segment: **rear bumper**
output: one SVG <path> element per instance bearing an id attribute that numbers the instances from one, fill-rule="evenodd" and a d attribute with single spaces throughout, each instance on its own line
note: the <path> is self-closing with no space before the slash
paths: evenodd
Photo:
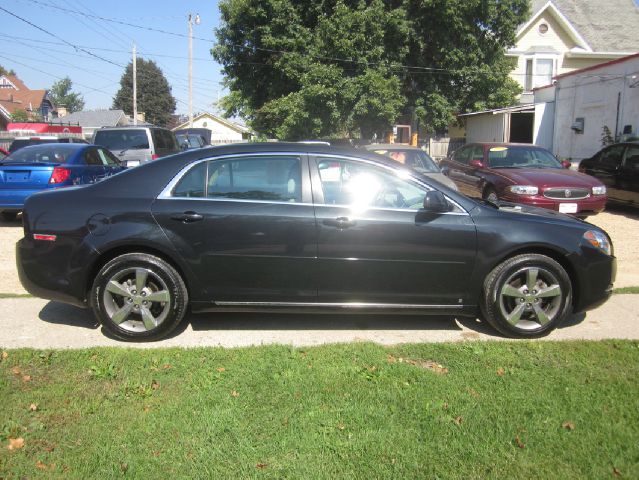
<path id="1" fill-rule="evenodd" d="M 23 209 L 26 198 L 35 193 L 41 191 L 41 189 L 34 190 L 30 189 L 0 189 L 0 211 L 10 210 L 14 211 L 18 211 Z"/>
<path id="2" fill-rule="evenodd" d="M 68 267 L 69 256 L 59 251 L 54 251 L 54 245 L 46 245 L 47 242 L 37 242 L 23 238 L 16 243 L 16 263 L 19 279 L 24 288 L 31 294 L 37 297 L 66 303 L 81 307 L 86 307 L 86 293 L 76 272 L 70 271 Z"/>

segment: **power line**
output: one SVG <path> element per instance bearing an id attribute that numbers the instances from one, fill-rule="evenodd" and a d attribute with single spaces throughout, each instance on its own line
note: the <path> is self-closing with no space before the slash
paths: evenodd
<path id="1" fill-rule="evenodd" d="M 37 25 L 2 7 L 0 7 L 0 10 L 12 16 L 37 29 L 61 41 L 77 50 L 82 51 L 98 59 L 121 68 L 124 68 L 124 66 L 91 52 L 90 51 L 77 46 L 69 42 L 47 30 Z"/>

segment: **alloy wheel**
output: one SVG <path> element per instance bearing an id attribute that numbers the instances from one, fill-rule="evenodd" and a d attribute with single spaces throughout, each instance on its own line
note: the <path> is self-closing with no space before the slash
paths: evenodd
<path id="1" fill-rule="evenodd" d="M 562 307 L 564 294 L 556 277 L 549 270 L 533 266 L 520 269 L 508 277 L 499 291 L 499 307 L 504 319 L 513 327 L 523 330 L 535 330 L 543 327 L 554 320 L 560 313 Z"/>
<path id="2" fill-rule="evenodd" d="M 149 269 L 136 267 L 124 269 L 117 272 L 109 278 L 103 293 L 103 304 L 107 314 L 113 323 L 125 330 L 131 332 L 142 332 L 154 330 L 166 320 L 171 308 L 171 295 L 166 283 L 156 274 Z"/>

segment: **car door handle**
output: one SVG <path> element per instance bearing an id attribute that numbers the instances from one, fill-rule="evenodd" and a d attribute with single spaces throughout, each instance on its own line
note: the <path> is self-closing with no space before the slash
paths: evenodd
<path id="1" fill-rule="evenodd" d="M 192 211 L 188 211 L 181 214 L 178 214 L 171 216 L 171 219 L 184 222 L 185 223 L 190 223 L 202 220 L 203 216 L 202 215 Z"/>
<path id="2" fill-rule="evenodd" d="M 340 217 L 333 219 L 327 219 L 323 220 L 323 224 L 327 226 L 336 227 L 342 229 L 352 227 L 356 225 L 356 221 L 352 220 L 347 217 Z"/>

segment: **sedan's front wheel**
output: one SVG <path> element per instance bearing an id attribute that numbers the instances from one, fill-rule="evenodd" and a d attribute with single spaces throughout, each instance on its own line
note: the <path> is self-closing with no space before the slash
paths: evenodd
<path id="1" fill-rule="evenodd" d="M 104 265 L 95 278 L 92 290 L 92 307 L 96 316 L 105 329 L 119 339 L 133 341 L 157 340 L 166 336 L 179 325 L 185 314 L 188 303 L 188 293 L 183 280 L 178 272 L 167 262 L 152 255 L 140 253 L 132 253 L 119 256 Z"/>
<path id="2" fill-rule="evenodd" d="M 487 277 L 484 284 L 482 311 L 486 320 L 498 331 L 510 337 L 532 338 L 544 335 L 558 326 L 570 312 L 572 291 L 570 278 L 564 268 L 552 258 L 537 254 L 524 254 L 508 259 L 496 267 Z"/>

